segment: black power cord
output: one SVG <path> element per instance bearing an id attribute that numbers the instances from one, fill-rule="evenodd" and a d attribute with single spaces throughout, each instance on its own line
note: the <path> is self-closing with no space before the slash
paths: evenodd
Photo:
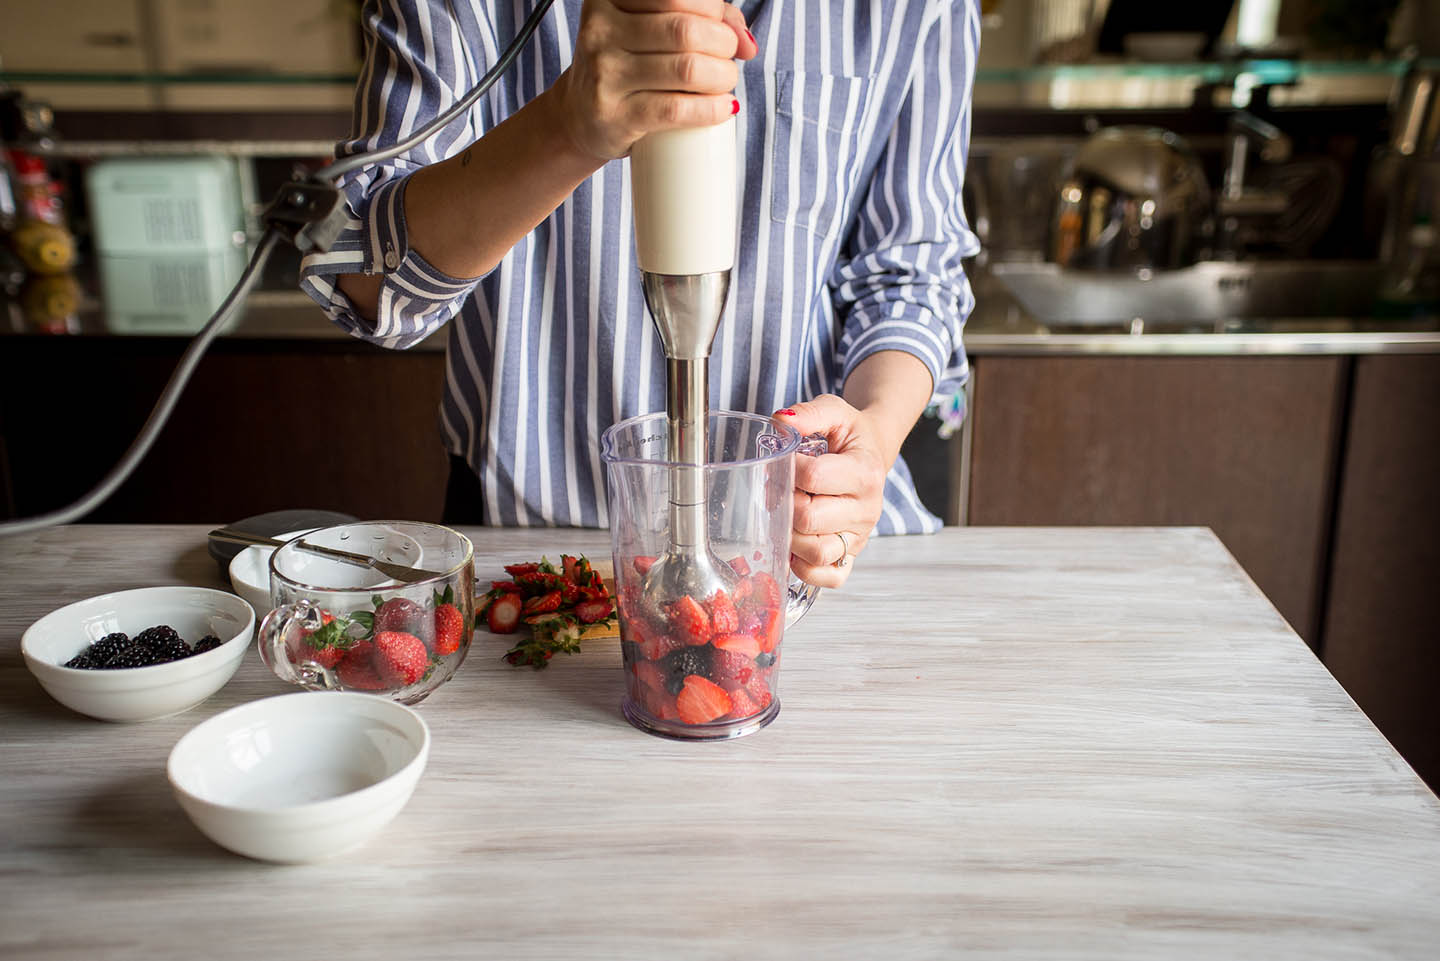
<path id="1" fill-rule="evenodd" d="M 266 228 L 239 280 L 207 323 L 190 342 L 137 437 L 118 462 L 95 487 L 70 505 L 35 517 L 0 522 L 0 537 L 25 533 L 76 521 L 98 507 L 125 481 L 149 451 L 172 412 L 206 350 L 256 284 L 270 255 L 282 240 L 287 240 L 302 252 L 328 250 L 343 229 L 347 216 L 338 180 L 350 171 L 392 158 L 409 151 L 464 114 L 484 95 L 511 65 L 532 36 L 554 0 L 540 0 L 494 65 L 460 101 L 409 137 L 389 147 L 342 157 L 308 176 L 285 185 L 265 213 Z"/>

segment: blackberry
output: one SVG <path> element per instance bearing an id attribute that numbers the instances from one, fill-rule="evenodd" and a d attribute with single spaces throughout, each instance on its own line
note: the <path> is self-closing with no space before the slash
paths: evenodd
<path id="1" fill-rule="evenodd" d="M 90 645 L 87 652 L 96 667 L 101 666 L 112 657 L 131 646 L 132 642 L 129 636 L 122 632 L 113 632 Z"/>
<path id="2" fill-rule="evenodd" d="M 123 669 L 147 666 L 157 663 L 156 655 L 146 648 L 139 645 L 134 645 L 117 654 L 104 663 L 103 668 L 108 669 Z"/>
<path id="3" fill-rule="evenodd" d="M 85 669 L 93 669 L 101 666 L 92 657 L 89 649 L 81 652 L 65 663 L 64 666 L 68 668 Z"/>
<path id="4" fill-rule="evenodd" d="M 191 653 L 198 654 L 212 650 L 221 646 L 222 642 L 217 636 L 212 635 L 208 635 L 197 641 Z"/>
<path id="5" fill-rule="evenodd" d="M 148 628 L 134 638 L 135 643 L 148 649 L 156 655 L 156 662 L 175 660 L 189 656 L 191 652 L 189 647 L 173 628 L 167 625 Z"/>
<path id="6" fill-rule="evenodd" d="M 762 669 L 771 666 L 775 660 L 775 656 L 771 653 L 763 652 L 755 657 L 756 665 Z"/>
<path id="7" fill-rule="evenodd" d="M 672 652 L 660 660 L 660 665 L 665 674 L 667 692 L 677 696 L 683 688 L 685 677 L 692 674 L 707 676 L 710 669 L 710 646 L 687 646 Z"/>

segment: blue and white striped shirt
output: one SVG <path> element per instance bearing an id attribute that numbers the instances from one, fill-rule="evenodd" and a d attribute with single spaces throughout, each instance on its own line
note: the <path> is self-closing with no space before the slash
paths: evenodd
<path id="1" fill-rule="evenodd" d="M 840 387 L 858 362 L 882 349 L 908 351 L 927 364 L 940 397 L 957 392 L 969 373 L 960 335 L 974 302 L 960 262 L 979 248 L 960 205 L 970 127 L 972 81 L 980 34 L 977 0 L 749 0 L 741 4 L 760 53 L 740 69 L 740 242 L 728 302 L 714 342 L 710 372 L 712 408 L 766 413 Z M 352 173 L 342 185 L 354 216 L 333 250 L 304 259 L 301 284 L 338 324 L 356 336 L 389 347 L 410 347 L 448 322 L 447 379 L 440 418 L 444 444 L 472 466 L 481 479 L 487 524 L 605 526 L 607 519 L 599 441 L 605 427 L 628 416 L 664 409 L 664 354 L 643 301 L 634 253 L 627 161 L 613 161 L 598 171 L 483 278 L 463 281 L 441 273 L 407 244 L 402 197 L 408 173 L 457 153 L 551 85 L 570 61 L 582 0 L 558 0 L 527 48 L 471 113 L 404 157 Z M 364 7 L 369 52 L 357 87 L 354 138 L 337 146 L 339 156 L 392 143 L 423 125 L 462 96 L 499 56 L 532 6 L 531 0 L 393 0 Z M 920 504 L 905 463 L 898 461 L 887 480 L 878 534 L 935 531 L 941 522 Z M 334 284 L 334 274 L 385 273 L 377 322 L 366 323 Z"/>

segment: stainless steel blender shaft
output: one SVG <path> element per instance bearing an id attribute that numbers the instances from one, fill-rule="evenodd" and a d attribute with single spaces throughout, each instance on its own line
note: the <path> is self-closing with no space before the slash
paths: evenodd
<path id="1" fill-rule="evenodd" d="M 706 597 L 725 584 L 709 559 L 706 538 L 706 506 L 704 466 L 708 456 L 708 362 L 713 340 L 728 293 L 730 270 L 690 275 L 643 273 L 643 291 L 667 358 L 667 458 L 672 464 L 670 502 L 670 564 L 662 562 L 655 575 L 668 583 L 656 589 L 669 596 L 684 594 Z"/>

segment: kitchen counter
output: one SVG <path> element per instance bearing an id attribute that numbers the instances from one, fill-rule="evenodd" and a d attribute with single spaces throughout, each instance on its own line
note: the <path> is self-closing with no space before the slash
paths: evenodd
<path id="1" fill-rule="evenodd" d="M 5 540 L 0 555 L 0 837 L 0 956 L 169 959 L 313 956 L 567 958 L 875 957 L 1222 958 L 1432 957 L 1440 936 L 1440 803 L 1360 712 L 1208 529 L 962 529 L 871 542 L 843 591 L 828 592 L 786 638 L 782 712 L 771 727 L 735 743 L 679 744 L 639 734 L 617 712 L 623 684 L 616 641 L 600 641 L 538 673 L 504 666 L 498 640 L 481 631 L 459 675 L 419 707 L 435 737 L 429 767 L 407 809 L 369 846 L 327 864 L 282 868 L 243 860 L 214 847 L 185 820 L 164 779 L 165 756 L 184 731 L 227 707 L 287 690 L 251 652 L 228 687 L 187 714 L 137 725 L 109 725 L 77 716 L 49 699 L 25 670 L 17 648 L 24 627 L 54 607 L 100 592 L 168 582 L 223 586 L 200 526 L 76 526 Z M 602 531 L 473 529 L 480 577 L 498 575 L 502 563 L 566 551 L 609 552 Z"/>

